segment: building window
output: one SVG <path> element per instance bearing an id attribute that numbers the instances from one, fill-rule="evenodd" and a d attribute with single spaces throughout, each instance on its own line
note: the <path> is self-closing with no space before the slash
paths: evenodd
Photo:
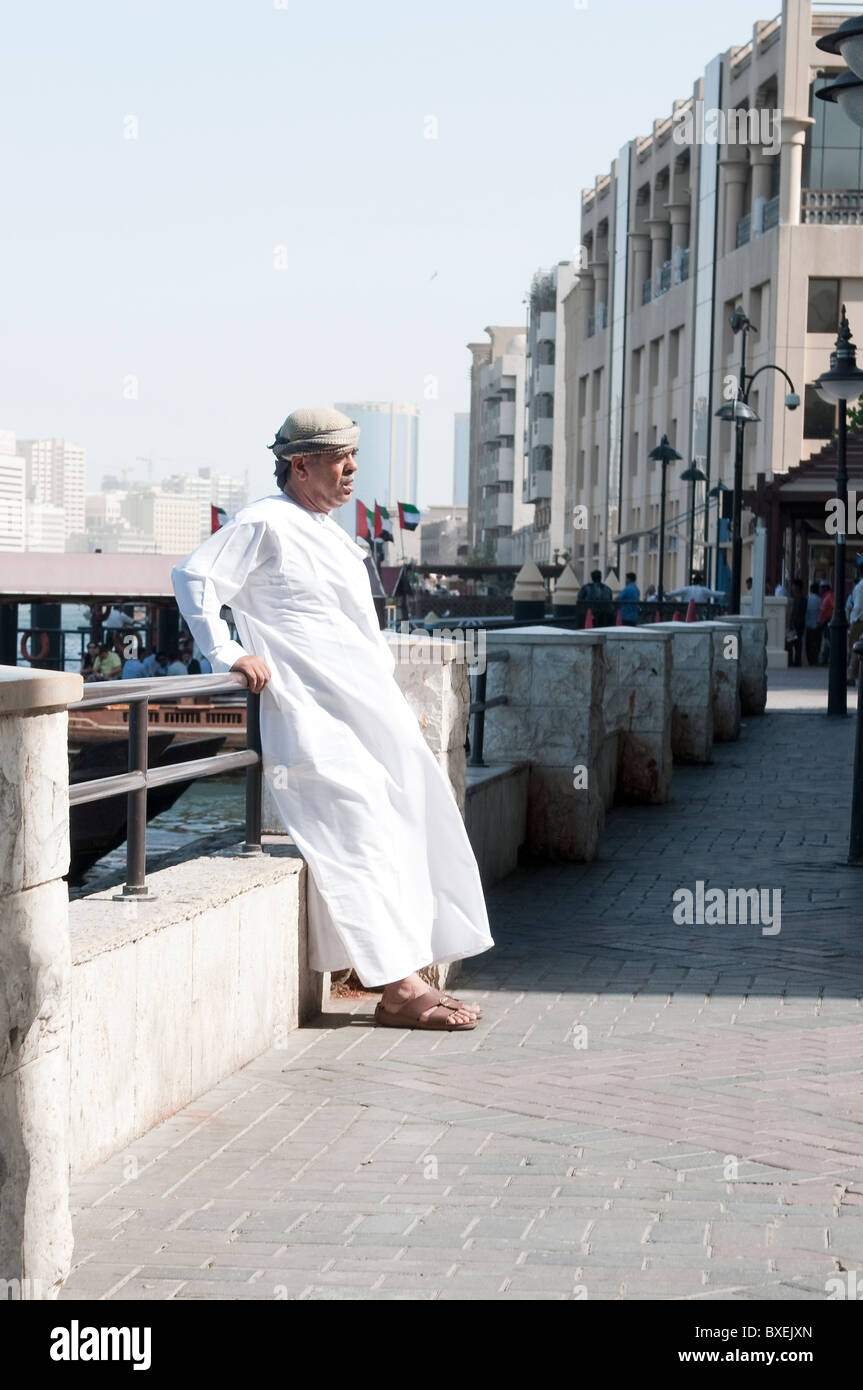
<path id="1" fill-rule="evenodd" d="M 578 413 L 580 419 L 585 417 L 587 405 L 587 395 L 588 377 L 585 375 L 579 379 L 578 388 Z"/>
<path id="2" fill-rule="evenodd" d="M 833 278 L 809 277 L 808 286 L 807 332 L 833 334 L 837 331 L 839 320 L 839 279 Z"/>
<path id="3" fill-rule="evenodd" d="M 673 379 L 677 378 L 679 374 L 681 328 L 677 328 L 671 331 L 669 338 L 669 377 Z"/>
<path id="4" fill-rule="evenodd" d="M 649 389 L 652 391 L 657 388 L 659 380 L 659 371 L 661 340 L 659 337 L 650 342 L 649 377 Z"/>
<path id="5" fill-rule="evenodd" d="M 592 410 L 594 414 L 598 413 L 600 408 L 602 370 L 601 368 L 593 372 Z"/>
<path id="6" fill-rule="evenodd" d="M 810 113 L 816 123 L 809 130 L 804 151 L 803 186 L 810 189 L 857 190 L 863 187 L 861 168 L 863 161 L 863 130 L 855 124 L 837 103 L 815 99 L 814 92 L 835 80 L 835 75 L 817 78 L 810 88 Z"/>
<path id="7" fill-rule="evenodd" d="M 804 414 L 804 425 L 803 434 L 805 439 L 829 439 L 835 427 L 836 417 L 836 408 L 832 405 L 822 401 L 813 386 L 807 385 L 805 389 Z"/>
<path id="8" fill-rule="evenodd" d="M 643 349 L 639 348 L 632 351 L 632 367 L 631 372 L 632 390 L 631 392 L 633 396 L 638 396 L 641 392 L 641 368 Z"/>

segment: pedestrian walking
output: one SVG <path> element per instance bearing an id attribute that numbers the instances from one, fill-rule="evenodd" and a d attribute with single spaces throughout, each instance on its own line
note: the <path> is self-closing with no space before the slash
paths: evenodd
<path id="1" fill-rule="evenodd" d="M 791 583 L 791 600 L 788 606 L 787 613 L 786 646 L 788 650 L 788 665 L 794 667 L 801 666 L 802 662 L 803 639 L 806 617 L 806 598 L 804 594 L 802 582 L 795 578 Z"/>
<path id="2" fill-rule="evenodd" d="M 818 664 L 822 636 L 818 621 L 821 602 L 818 582 L 812 581 L 806 603 L 805 630 L 805 645 L 807 665 L 814 666 Z"/>
<path id="3" fill-rule="evenodd" d="M 589 583 L 583 585 L 579 592 L 577 602 L 588 605 L 592 614 L 594 627 L 613 625 L 615 618 L 613 604 L 613 595 L 609 586 L 603 582 L 601 570 L 593 570 L 591 574 Z"/>
<path id="4" fill-rule="evenodd" d="M 638 603 L 640 599 L 640 592 L 636 580 L 636 575 L 633 571 L 625 575 L 626 582 L 619 594 L 619 611 L 622 623 L 626 625 L 637 625 L 639 620 Z"/>
<path id="5" fill-rule="evenodd" d="M 856 684 L 860 667 L 860 658 L 853 650 L 854 645 L 863 635 L 863 556 L 857 558 L 856 566 L 857 580 L 851 595 L 851 607 L 849 615 L 849 629 L 847 643 L 848 658 L 847 679 L 849 684 Z"/>

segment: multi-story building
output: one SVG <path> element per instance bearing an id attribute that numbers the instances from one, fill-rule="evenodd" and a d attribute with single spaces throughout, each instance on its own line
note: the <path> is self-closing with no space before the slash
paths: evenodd
<path id="1" fill-rule="evenodd" d="M 533 508 L 528 525 L 517 532 L 514 541 L 512 558 L 519 563 L 530 557 L 539 562 L 550 562 L 555 553 L 566 549 L 565 518 L 566 494 L 566 390 L 565 371 L 566 325 L 563 304 L 577 279 L 577 269 L 573 262 L 561 262 L 548 271 L 537 271 L 528 296 L 529 312 L 527 343 L 522 481 L 522 500 Z"/>
<path id="2" fill-rule="evenodd" d="M 66 518 L 65 509 L 49 502 L 29 501 L 25 503 L 24 513 L 25 521 L 25 549 L 29 551 L 50 552 L 63 552 L 67 549 Z"/>
<path id="3" fill-rule="evenodd" d="M 419 409 L 415 404 L 403 402 L 337 402 L 334 407 L 357 422 L 360 427 L 358 466 L 355 495 L 371 509 L 376 502 L 388 508 L 393 515 L 398 502 L 417 504 Z M 356 507 L 352 504 L 338 509 L 334 516 L 352 537 L 355 533 Z"/>
<path id="4" fill-rule="evenodd" d="M 421 564 L 426 565 L 457 565 L 466 563 L 468 551 L 468 506 L 432 506 L 425 511 L 420 529 L 421 541 Z"/>
<path id="5" fill-rule="evenodd" d="M 82 446 L 63 439 L 49 438 L 45 439 L 19 439 L 18 444 L 19 453 L 25 458 L 27 465 L 26 487 L 28 500 L 37 503 L 49 503 L 62 508 L 65 515 L 64 525 L 66 537 L 84 531 L 86 452 Z"/>
<path id="6" fill-rule="evenodd" d="M 25 545 L 26 460 L 18 453 L 16 437 L 12 431 L 2 430 L 0 434 L 0 552 L 24 551 Z"/>
<path id="7" fill-rule="evenodd" d="M 162 492 L 196 498 L 199 506 L 200 526 L 200 540 L 205 539 L 211 532 L 211 504 L 222 508 L 229 517 L 247 503 L 247 485 L 230 475 L 214 471 L 209 467 L 199 467 L 197 473 L 175 474 L 165 479 L 161 485 Z"/>
<path id="8" fill-rule="evenodd" d="M 201 512 L 199 498 L 163 492 L 159 489 L 143 487 L 128 491 L 122 506 L 123 517 L 131 529 L 145 538 L 152 538 L 156 553 L 185 555 L 197 547 L 201 539 Z"/>
<path id="9" fill-rule="evenodd" d="M 485 329 L 490 341 L 468 344 L 472 357 L 471 382 L 469 516 L 469 544 L 473 550 L 498 563 L 511 563 L 513 550 L 513 533 L 528 523 L 532 510 L 522 498 L 522 455 L 525 413 L 525 356 L 527 339 L 524 328 L 490 326 Z"/>
<path id="10" fill-rule="evenodd" d="M 710 60 L 688 99 L 676 101 L 647 135 L 629 141 L 582 199 L 581 240 L 590 261 L 564 299 L 566 414 L 564 534 L 578 574 L 597 568 L 635 569 L 642 585 L 657 581 L 661 466 L 647 457 L 664 433 L 684 459 L 668 469 L 665 587 L 685 581 L 691 496 L 678 474 L 694 460 L 708 477 L 696 487 L 696 565 L 704 559 L 704 538 L 714 535 L 715 506 L 704 512 L 708 488 L 733 482 L 734 427 L 716 418 L 715 411 L 736 388 L 742 339 L 731 330 L 730 315 L 740 307 L 754 327 L 748 336 L 747 372 L 774 365 L 787 372 L 804 403 L 801 410 L 786 409 L 787 381 L 772 368 L 759 373 L 748 398 L 760 420 L 745 427 L 744 486 L 752 499 L 758 478 L 779 475 L 820 449 L 833 430 L 834 418 L 810 385 L 828 365 L 841 302 L 847 303 L 852 330 L 863 335 L 863 133 L 838 107 L 816 99 L 815 90 L 843 64 L 815 47 L 817 37 L 837 27 L 844 15 L 809 0 L 785 0 L 779 18 L 755 24 L 751 40 Z M 768 580 L 801 567 L 805 527 L 793 538 L 772 528 L 769 541 Z M 744 511 L 744 576 L 756 517 Z"/>
<path id="11" fill-rule="evenodd" d="M 470 464 L 470 412 L 456 412 L 454 417 L 453 462 L 453 504 L 457 507 L 467 507 L 469 494 Z"/>

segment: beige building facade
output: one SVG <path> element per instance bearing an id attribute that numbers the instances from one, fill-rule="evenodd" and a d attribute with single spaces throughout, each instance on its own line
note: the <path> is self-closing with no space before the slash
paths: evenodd
<path id="1" fill-rule="evenodd" d="M 801 0 L 785 0 L 780 18 L 756 24 L 750 41 L 710 61 L 687 100 L 677 101 L 647 136 L 630 141 L 582 199 L 581 237 L 588 261 L 564 301 L 566 458 L 563 527 L 580 579 L 594 567 L 636 572 L 643 591 L 658 575 L 661 466 L 648 455 L 665 434 L 683 458 L 668 468 L 665 588 L 686 583 L 692 495 L 679 473 L 694 461 L 708 477 L 695 486 L 695 566 L 715 560 L 716 504 L 705 494 L 720 481 L 732 487 L 735 430 L 714 413 L 736 390 L 742 344 L 728 320 L 740 308 L 757 330 L 748 334 L 746 370 L 757 375 L 748 400 L 761 419 L 744 430 L 744 490 L 787 470 L 821 448 L 833 429 L 833 416 L 812 390 L 812 382 L 829 364 L 841 303 L 846 303 L 852 330 L 863 335 L 863 135 L 835 105 L 816 99 L 815 88 L 843 65 L 815 47 L 816 38 L 836 28 L 845 16 Z M 796 570 L 795 540 L 774 535 L 768 566 L 768 583 Z M 749 573 L 755 516 L 744 510 L 744 576 Z M 794 412 L 785 407 L 790 385 L 772 364 L 786 371 L 803 402 Z M 728 574 L 720 565 L 719 588 Z"/>

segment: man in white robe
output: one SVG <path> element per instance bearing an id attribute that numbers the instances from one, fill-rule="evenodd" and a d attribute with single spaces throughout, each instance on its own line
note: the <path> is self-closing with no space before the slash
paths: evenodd
<path id="1" fill-rule="evenodd" d="M 179 608 L 214 672 L 238 671 L 245 675 L 250 689 L 260 693 L 264 775 L 285 828 L 307 861 L 311 968 L 326 972 L 352 966 L 365 987 L 384 987 L 374 1018 L 386 1027 L 473 1028 L 481 1010 L 430 988 L 417 973 L 423 966 L 459 960 L 493 946 L 477 865 L 453 793 L 394 677 L 394 656 L 379 626 L 362 550 L 328 514 L 352 498 L 359 427 L 339 411 L 313 407 L 291 413 L 273 443 L 279 492 L 245 506 L 172 571 Z M 220 611 L 229 604 L 240 641 L 234 642 Z"/>

